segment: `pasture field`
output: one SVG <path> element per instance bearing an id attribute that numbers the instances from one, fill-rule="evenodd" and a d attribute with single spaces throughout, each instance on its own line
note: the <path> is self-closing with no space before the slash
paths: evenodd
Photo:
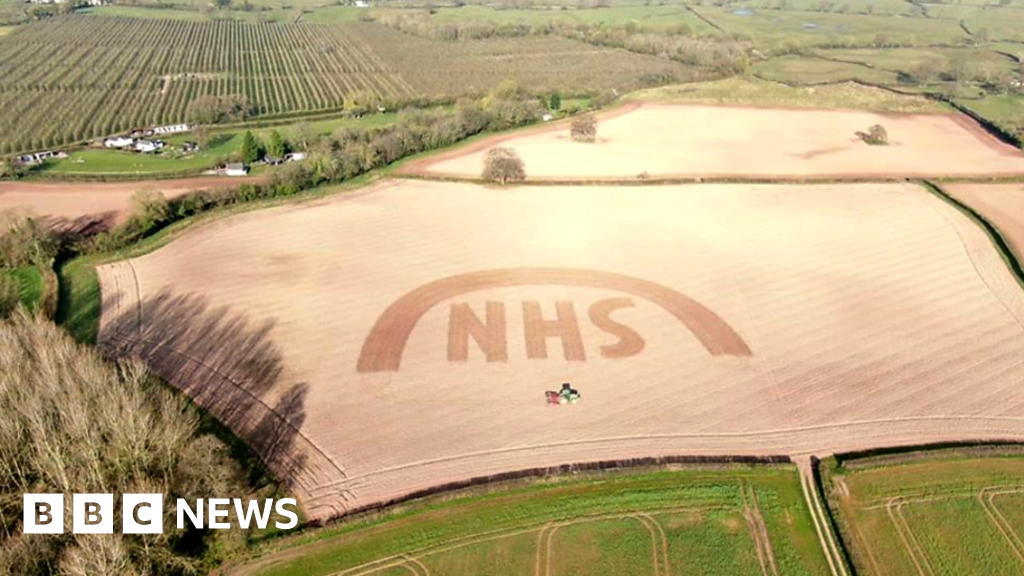
<path id="1" fill-rule="evenodd" d="M 1024 517 L 1024 459 L 1019 449 L 1011 449 L 1004 455 L 998 451 L 921 453 L 917 458 L 910 456 L 849 461 L 838 467 L 833 462 L 827 474 L 829 500 L 858 573 L 866 575 L 915 576 L 922 573 L 943 576 L 975 575 L 1008 576 L 1020 574 L 1024 568 L 1024 550 L 1021 539 Z"/>
<path id="2" fill-rule="evenodd" d="M 932 113 L 951 112 L 950 108 L 924 97 L 900 95 L 887 90 L 850 83 L 844 83 L 819 86 L 789 86 L 752 77 L 742 76 L 722 80 L 670 86 L 639 91 L 629 97 L 634 100 L 672 104 L 700 104 L 765 107 L 807 108 L 816 109 L 852 109 L 879 112 L 910 113 Z"/>
<path id="3" fill-rule="evenodd" d="M 215 168 L 218 164 L 238 155 L 246 130 L 250 131 L 265 144 L 275 129 L 287 140 L 292 137 L 298 123 L 264 128 L 226 128 L 213 131 L 209 146 L 194 153 L 186 154 L 167 151 L 161 154 L 151 155 L 99 148 L 89 148 L 72 151 L 67 158 L 48 161 L 35 170 L 42 172 L 60 174 L 121 175 L 133 174 L 151 177 L 162 174 Z M 330 135 L 339 129 L 383 127 L 392 124 L 398 117 L 397 113 L 367 114 L 359 119 L 338 118 L 304 121 L 315 135 Z M 163 139 L 173 146 L 196 140 L 188 133 Z"/>
<path id="4" fill-rule="evenodd" d="M 459 8 L 440 8 L 432 18 L 442 22 L 456 22 L 468 20 L 488 21 L 499 23 L 509 22 L 514 23 L 544 24 L 550 22 L 582 24 L 620 24 L 631 21 L 658 30 L 685 24 L 691 31 L 701 34 L 714 32 L 714 28 L 698 17 L 682 3 L 656 6 L 629 5 L 600 9 L 576 9 L 566 10 L 544 9 L 498 9 L 482 6 L 467 6 Z M 374 10 L 374 14 L 387 14 L 389 10 Z"/>
<path id="5" fill-rule="evenodd" d="M 898 75 L 894 72 L 867 67 L 856 63 L 840 62 L 813 57 L 795 56 L 786 56 L 761 62 L 752 67 L 751 71 L 755 76 L 771 81 L 808 85 L 855 81 L 881 85 L 895 85 L 899 83 Z"/>
<path id="6" fill-rule="evenodd" d="M 408 505 L 381 519 L 348 523 L 316 533 L 314 541 L 299 539 L 252 562 L 227 571 L 230 576 L 325 576 L 329 574 L 390 574 L 409 573 L 451 576 L 466 574 L 517 575 L 596 575 L 699 574 L 705 576 L 760 576 L 766 573 L 819 576 L 828 572 L 806 507 L 795 466 L 770 466 L 687 466 L 670 471 L 622 472 L 586 475 L 581 478 L 542 480 L 489 488 L 486 494 Z"/>
<path id="7" fill-rule="evenodd" d="M 902 18 L 857 14 L 837 14 L 829 12 L 807 12 L 772 10 L 764 11 L 754 10 L 749 13 L 737 14 L 736 8 L 726 7 L 699 6 L 693 9 L 726 32 L 747 34 L 756 45 L 766 49 L 776 49 L 788 46 L 812 47 L 816 46 L 869 45 L 882 34 L 890 42 L 902 45 L 954 44 L 969 38 L 955 20 L 916 18 Z"/>
<path id="8" fill-rule="evenodd" d="M 527 179 L 552 180 L 718 177 L 744 176 L 772 179 L 801 178 L 969 176 L 1024 176 L 1024 152 L 995 139 L 967 116 L 946 114 L 901 115 L 845 110 L 764 109 L 697 105 L 641 104 L 612 111 L 600 119 L 596 143 L 578 143 L 570 140 L 568 123 L 549 125 L 517 134 L 496 136 L 405 167 L 407 173 L 466 178 L 479 177 L 487 151 L 498 145 L 516 150 L 525 163 Z M 869 146 L 856 135 L 874 124 L 882 124 L 889 133 L 889 146 Z"/>
<path id="9" fill-rule="evenodd" d="M 184 121 L 188 102 L 202 95 L 243 95 L 264 116 L 339 110 L 347 99 L 394 101 L 484 93 L 505 78 L 517 79 L 524 87 L 540 91 L 558 88 L 567 92 L 629 87 L 649 75 L 674 75 L 684 80 L 693 70 L 683 65 L 617 50 L 609 50 L 562 38 L 499 39 L 452 44 L 412 37 L 374 24 L 343 25 L 250 23 L 227 21 L 199 22 L 75 16 L 57 17 L 24 26 L 0 40 L 0 138 L 0 153 L 50 148 L 131 129 Z"/>
<path id="10" fill-rule="evenodd" d="M 958 183 L 943 185 L 943 190 L 973 209 L 997 228 L 1016 255 L 1019 262 L 1024 266 L 1024 184 L 974 184 Z"/>
<path id="11" fill-rule="evenodd" d="M 254 446 L 280 477 L 289 477 L 310 518 L 323 518 L 469 477 L 568 463 L 676 454 L 801 454 L 963 438 L 1022 438 L 1024 294 L 985 233 L 960 211 L 919 186 L 903 183 L 880 184 L 497 187 L 390 179 L 357 193 L 212 220 L 153 252 L 98 268 L 103 301 L 98 344 L 111 355 L 137 356 Z M 543 392 L 570 381 L 584 396 L 578 405 L 546 406 Z"/>

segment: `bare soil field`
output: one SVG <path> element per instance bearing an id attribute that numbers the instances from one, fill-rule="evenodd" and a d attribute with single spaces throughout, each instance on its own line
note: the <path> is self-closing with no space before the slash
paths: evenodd
<path id="1" fill-rule="evenodd" d="M 999 176 L 1024 175 L 1024 152 L 997 140 L 971 119 L 960 114 L 904 114 L 846 110 L 815 110 L 645 103 L 600 119 L 597 143 L 572 142 L 566 122 L 484 140 L 405 166 L 403 173 L 463 178 L 479 178 L 487 150 L 500 145 L 516 150 L 523 159 L 529 180 L 608 180 L 637 179 L 642 174 L 651 179 L 752 177 L 770 179 L 854 179 L 939 176 Z M 877 123 L 886 127 L 891 141 L 887 146 L 869 146 L 855 134 Z"/>
<path id="2" fill-rule="evenodd" d="M 213 176 L 183 179 L 121 182 L 59 182 L 13 181 L 0 182 L 0 211 L 11 209 L 24 210 L 35 216 L 45 216 L 72 221 L 87 216 L 96 216 L 116 221 L 123 217 L 131 206 L 131 197 L 140 190 L 153 190 L 162 192 L 169 198 L 182 195 L 191 191 L 232 187 L 243 183 L 260 181 L 262 177 L 226 178 Z"/>
<path id="3" fill-rule="evenodd" d="M 945 191 L 974 209 L 993 225 L 998 228 L 1019 259 L 1024 263 L 1024 184 L 955 184 L 942 186 Z"/>
<path id="4" fill-rule="evenodd" d="M 804 454 L 958 439 L 1024 439 L 1024 295 L 983 230 L 942 199 L 912 184 L 728 185 L 486 188 L 473 184 L 388 180 L 357 194 L 250 213 L 207 223 L 152 254 L 99 268 L 103 302 L 99 344 L 115 355 L 135 354 L 254 444 L 280 475 L 291 479 L 311 518 L 324 518 L 442 484 L 490 474 L 565 463 L 675 454 Z M 583 396 L 576 405 L 547 406 L 543 393 L 569 381 Z"/>

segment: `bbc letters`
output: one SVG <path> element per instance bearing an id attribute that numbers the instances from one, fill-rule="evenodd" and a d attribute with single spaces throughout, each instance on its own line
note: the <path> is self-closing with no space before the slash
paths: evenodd
<path id="1" fill-rule="evenodd" d="M 239 526 L 243 529 L 257 528 L 265 529 L 270 522 L 272 511 L 288 521 L 279 520 L 274 523 L 277 529 L 292 529 L 298 525 L 297 502 L 292 498 L 256 500 L 229 499 L 225 498 L 197 499 L 192 503 L 180 498 L 176 500 L 176 528 L 182 531 L 188 523 L 196 528 L 225 529 L 232 528 L 228 519 L 233 509 Z M 70 506 L 72 534 L 113 534 L 116 511 L 114 494 L 72 494 Z M 163 494 L 126 494 L 121 498 L 121 533 L 126 534 L 158 534 L 164 532 Z M 65 530 L 65 494 L 24 494 L 23 525 L 25 534 L 62 534 Z"/>

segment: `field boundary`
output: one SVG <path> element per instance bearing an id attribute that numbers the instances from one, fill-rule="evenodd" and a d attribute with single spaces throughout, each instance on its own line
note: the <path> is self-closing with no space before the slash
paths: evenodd
<path id="1" fill-rule="evenodd" d="M 785 455 L 754 456 L 750 455 L 670 455 L 668 456 L 635 458 L 616 460 L 605 460 L 563 464 L 554 466 L 536 467 L 475 477 L 445 483 L 412 492 L 406 495 L 346 510 L 344 514 L 331 517 L 319 522 L 310 522 L 310 525 L 325 525 L 349 520 L 356 517 L 379 512 L 397 505 L 411 502 L 434 496 L 453 493 L 472 488 L 491 485 L 514 480 L 533 479 L 564 476 L 582 473 L 599 472 L 639 468 L 662 468 L 674 465 L 776 465 L 793 464 L 792 458 Z"/>
<path id="2" fill-rule="evenodd" d="M 1017 254 L 998 228 L 977 211 L 944 190 L 937 184 L 929 180 L 925 180 L 920 183 L 925 189 L 958 209 L 985 231 L 1022 289 L 1024 289 L 1024 265 L 1022 261 L 1024 255 Z"/>

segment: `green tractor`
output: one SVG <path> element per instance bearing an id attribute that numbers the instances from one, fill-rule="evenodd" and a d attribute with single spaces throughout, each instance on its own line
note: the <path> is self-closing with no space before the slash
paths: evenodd
<path id="1" fill-rule="evenodd" d="M 568 383 L 563 383 L 560 391 L 546 391 L 545 394 L 548 405 L 577 404 L 581 397 L 580 393 Z"/>

